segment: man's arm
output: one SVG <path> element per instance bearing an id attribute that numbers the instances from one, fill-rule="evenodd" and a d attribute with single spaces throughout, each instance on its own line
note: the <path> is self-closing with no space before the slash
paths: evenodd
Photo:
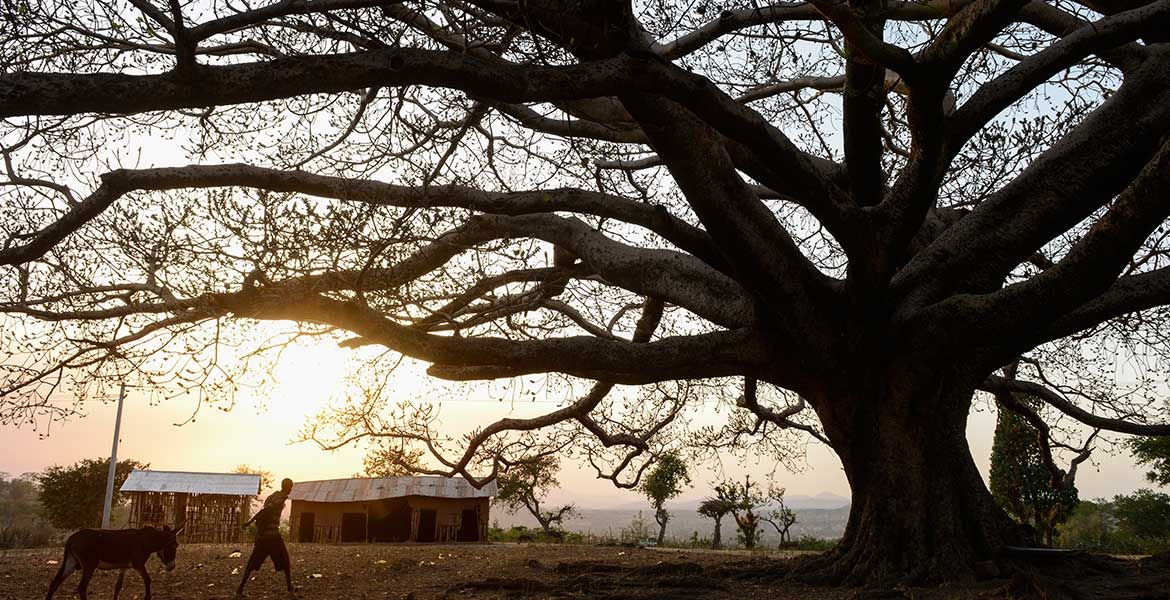
<path id="1" fill-rule="evenodd" d="M 267 511 L 269 511 L 273 508 L 269 506 L 265 506 L 254 514 L 242 527 L 246 529 L 249 526 L 259 518 L 263 514 Z"/>

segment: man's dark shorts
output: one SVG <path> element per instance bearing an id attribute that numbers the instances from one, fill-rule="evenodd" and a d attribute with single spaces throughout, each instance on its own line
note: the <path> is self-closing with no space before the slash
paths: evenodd
<path id="1" fill-rule="evenodd" d="M 275 570 L 280 571 L 288 570 L 290 566 L 290 560 L 288 552 L 282 537 L 276 536 L 262 536 L 257 538 L 252 552 L 247 564 L 247 570 L 257 570 L 262 566 L 265 559 L 271 557 Z"/>

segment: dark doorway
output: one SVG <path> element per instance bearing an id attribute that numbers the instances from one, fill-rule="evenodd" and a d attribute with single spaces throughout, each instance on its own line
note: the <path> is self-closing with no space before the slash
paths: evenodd
<path id="1" fill-rule="evenodd" d="M 314 541 L 313 537 L 315 526 L 315 513 L 302 513 L 300 517 L 297 536 L 297 541 L 303 543 L 310 543 Z"/>
<path id="2" fill-rule="evenodd" d="M 410 540 L 412 511 L 405 498 L 385 499 L 379 503 L 368 504 L 369 510 L 369 542 L 404 542 Z"/>
<path id="3" fill-rule="evenodd" d="M 435 542 L 436 536 L 437 514 L 435 510 L 430 510 L 424 509 L 420 511 L 417 542 Z"/>
<path id="4" fill-rule="evenodd" d="M 366 542 L 366 515 L 363 513 L 343 513 L 342 518 L 341 537 L 340 541 L 343 543 L 352 542 Z"/>
<path id="5" fill-rule="evenodd" d="M 480 531 L 478 513 L 477 509 L 464 509 L 461 514 L 461 525 L 459 535 L 459 541 L 464 542 L 473 542 L 480 541 L 479 536 Z"/>

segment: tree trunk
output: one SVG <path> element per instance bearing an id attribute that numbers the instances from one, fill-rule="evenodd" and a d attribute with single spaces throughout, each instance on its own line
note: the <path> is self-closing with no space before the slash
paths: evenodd
<path id="1" fill-rule="evenodd" d="M 544 518 L 541 514 L 537 513 L 533 513 L 541 528 L 547 540 L 552 536 L 551 525 L 551 520 Z"/>
<path id="2" fill-rule="evenodd" d="M 660 528 L 657 539 L 657 545 L 660 546 L 664 543 L 664 538 L 667 524 L 669 520 L 669 513 L 663 508 L 658 508 L 655 513 L 655 519 Z"/>
<path id="3" fill-rule="evenodd" d="M 715 518 L 715 526 L 712 541 L 712 549 L 716 550 L 721 549 L 721 518 Z"/>
<path id="4" fill-rule="evenodd" d="M 859 381 L 879 382 L 860 394 L 855 390 L 831 391 L 846 402 L 835 403 L 828 396 L 818 409 L 828 435 L 838 453 L 852 489 L 852 501 L 847 529 L 837 548 L 802 566 L 797 576 L 821 582 L 878 585 L 907 582 L 923 583 L 973 579 L 977 563 L 993 559 L 1003 545 L 1027 545 L 1030 541 L 1024 529 L 1015 524 L 995 502 L 975 466 L 966 439 L 966 424 L 975 377 L 956 377 L 921 368 L 914 374 L 899 373 Z"/>

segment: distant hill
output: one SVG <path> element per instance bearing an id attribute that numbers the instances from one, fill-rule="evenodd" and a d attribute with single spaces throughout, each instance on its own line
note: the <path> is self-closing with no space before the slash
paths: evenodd
<path id="1" fill-rule="evenodd" d="M 785 497 L 786 506 L 793 509 L 835 509 L 846 507 L 851 503 L 849 498 L 828 492 L 822 492 L 813 496 L 796 494 Z M 618 503 L 606 506 L 592 506 L 585 502 L 583 508 L 587 509 L 629 511 L 648 510 L 648 503 L 643 500 L 637 500 Z M 684 497 L 672 501 L 669 506 L 670 510 L 687 511 L 695 511 L 702 500 L 702 497 Z"/>
<path id="2" fill-rule="evenodd" d="M 793 497 L 789 499 L 798 519 L 791 531 L 793 539 L 806 535 L 822 539 L 836 539 L 843 534 L 848 517 L 849 506 L 839 504 L 832 508 L 806 508 L 796 504 L 797 498 L 801 498 L 801 505 L 824 505 L 832 499 L 822 494 L 817 496 Z M 581 509 L 580 515 L 566 523 L 566 529 L 576 532 L 618 538 L 623 529 L 628 528 L 641 510 L 642 517 L 652 528 L 656 528 L 649 505 L 633 506 L 625 504 L 619 507 L 604 509 Z M 667 538 L 680 540 L 690 538 L 693 532 L 698 532 L 699 537 L 711 537 L 715 522 L 696 513 L 697 503 L 681 502 L 670 507 L 672 516 L 667 529 Z M 517 525 L 537 527 L 536 521 L 526 513 L 511 515 L 493 506 L 491 516 L 493 523 L 505 528 Z M 736 538 L 734 522 L 729 516 L 723 520 L 722 533 L 724 541 L 732 541 Z M 776 545 L 779 539 L 774 529 L 765 523 L 763 545 Z M 828 494 L 839 501 L 845 499 Z"/>

